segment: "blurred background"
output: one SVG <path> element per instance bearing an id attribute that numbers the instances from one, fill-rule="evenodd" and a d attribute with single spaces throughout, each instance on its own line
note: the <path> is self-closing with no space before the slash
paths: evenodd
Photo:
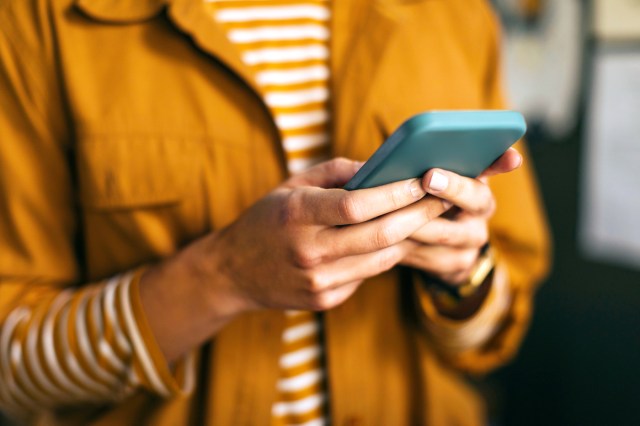
<path id="1" fill-rule="evenodd" d="M 489 402 L 492 426 L 519 425 L 640 425 L 640 0 L 493 0 L 504 25 L 505 79 L 513 108 L 525 113 L 530 128 L 528 138 L 555 241 L 554 267 L 549 278 L 539 291 L 533 324 L 518 357 L 508 366 L 477 383 Z"/>
<path id="2" fill-rule="evenodd" d="M 503 21 L 506 82 L 512 107 L 526 114 L 530 129 L 527 136 L 554 236 L 554 266 L 551 274 L 538 293 L 533 323 L 516 361 L 479 383 L 490 404 L 492 425 L 640 425 L 640 0 L 493 0 Z"/>

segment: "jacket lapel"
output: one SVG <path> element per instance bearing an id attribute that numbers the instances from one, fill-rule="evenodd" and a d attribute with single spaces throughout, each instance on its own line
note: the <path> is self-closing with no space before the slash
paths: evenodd
<path id="1" fill-rule="evenodd" d="M 191 0 L 168 0 L 168 17 L 182 32 L 190 36 L 195 44 L 202 50 L 218 60 L 234 73 L 262 100 L 262 92 L 256 81 L 255 73 L 243 61 L 237 49 L 228 39 L 221 26 L 217 24 L 200 2 Z"/>
<path id="2" fill-rule="evenodd" d="M 238 50 L 228 39 L 223 29 L 208 12 L 202 0 L 74 0 L 74 5 L 93 19 L 101 22 L 121 24 L 133 24 L 150 20 L 162 14 L 165 9 L 168 18 L 176 29 L 190 37 L 194 44 L 202 51 L 218 61 L 240 80 L 255 96 L 256 100 L 270 117 L 275 126 L 275 121 L 269 109 L 264 102 L 263 92 L 257 83 L 255 74 L 250 67 L 243 62 Z M 281 141 L 277 140 L 280 150 L 282 150 Z M 273 134 L 280 135 L 276 130 Z"/>
<path id="3" fill-rule="evenodd" d="M 396 0 L 378 0 L 374 2 L 366 0 L 354 0 L 353 2 L 333 1 L 332 38 L 331 50 L 332 54 L 331 70 L 332 80 L 332 114 L 333 120 L 332 139 L 334 156 L 353 156 L 353 144 L 358 123 L 373 87 L 376 75 L 390 41 L 398 25 L 402 20 L 402 11 Z"/>
<path id="4" fill-rule="evenodd" d="M 284 316 L 282 312 L 273 311 L 246 314 L 237 319 L 215 337 L 210 361 L 215 366 L 210 371 L 216 375 L 211 378 L 212 387 L 207 399 L 206 405 L 212 424 L 260 424 L 268 417 L 276 395 L 276 384 L 278 371 L 275 367 L 281 350 L 281 334 L 284 327 Z M 220 62 L 239 78 L 254 94 L 275 127 L 275 119 L 264 102 L 263 92 L 257 84 L 255 74 L 243 61 L 237 49 L 228 39 L 222 27 L 214 22 L 200 2 L 191 0 L 169 0 L 168 17 L 178 29 L 191 37 L 193 41 L 200 49 Z M 284 159 L 282 142 L 279 137 L 274 139 L 275 148 Z M 283 160 L 280 167 L 287 169 Z M 279 135 L 277 128 L 272 134 Z"/>

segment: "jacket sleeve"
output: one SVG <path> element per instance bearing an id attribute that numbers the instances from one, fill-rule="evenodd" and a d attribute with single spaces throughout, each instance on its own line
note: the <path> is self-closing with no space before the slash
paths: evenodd
<path id="1" fill-rule="evenodd" d="M 530 158 L 524 142 L 519 142 L 516 147 L 524 157 L 523 165 L 516 171 L 492 178 L 490 184 L 497 203 L 497 210 L 490 223 L 490 242 L 496 255 L 496 266 L 491 289 L 480 309 L 469 319 L 462 321 L 451 320 L 439 314 L 426 291 L 418 289 L 420 313 L 433 346 L 444 362 L 460 370 L 476 373 L 484 373 L 505 363 L 515 355 L 530 321 L 534 294 L 537 286 L 547 273 L 550 261 L 550 237 Z M 488 31 L 487 65 L 484 80 L 487 109 L 504 109 L 499 52 L 499 32 L 495 16 L 487 8 L 484 8 Z"/>
<path id="2" fill-rule="evenodd" d="M 22 419 L 40 410 L 85 402 L 102 403 L 122 398 L 140 387 L 167 397 L 181 392 L 188 383 L 188 364 L 170 371 L 146 323 L 138 296 L 137 287 L 141 269 L 128 271 L 103 282 L 82 283 L 81 234 L 74 191 L 72 134 L 60 84 L 54 42 L 46 8 L 30 6 L 38 2 L 7 1 L 0 3 L 0 409 Z"/>

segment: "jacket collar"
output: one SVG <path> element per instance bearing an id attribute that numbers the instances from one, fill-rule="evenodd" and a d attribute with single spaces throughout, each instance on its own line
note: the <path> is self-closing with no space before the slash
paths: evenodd
<path id="1" fill-rule="evenodd" d="M 100 21 L 118 23 L 133 23 L 147 20 L 159 14 L 170 0 L 75 0 L 75 6 L 92 18 Z"/>
<path id="2" fill-rule="evenodd" d="M 191 3 L 191 5 L 200 0 L 75 0 L 74 4 L 85 13 L 93 18 L 101 21 L 119 23 L 134 23 L 149 19 L 161 13 L 164 8 L 174 3 Z M 353 5 L 361 3 L 359 0 L 349 1 L 336 0 L 332 7 L 336 9 L 353 9 Z M 386 7 L 394 4 L 413 3 L 426 0 L 376 0 L 375 3 Z"/>
<path id="3" fill-rule="evenodd" d="M 358 111 L 342 107 L 356 99 L 365 101 L 389 41 L 403 18 L 403 5 L 427 1 L 423 0 L 334 0 L 332 4 L 331 43 L 331 75 L 340 77 L 332 79 L 333 102 L 332 107 L 335 118 L 332 131 L 334 155 L 350 155 L 347 141 L 352 139 L 353 124 L 359 119 Z M 75 0 L 75 5 L 88 16 L 99 21 L 124 24 L 145 21 L 164 13 L 177 29 L 190 37 L 197 46 L 235 73 L 257 96 L 262 103 L 262 93 L 252 70 L 243 62 L 237 49 L 233 46 L 220 26 L 215 24 L 199 0 Z"/>
<path id="4" fill-rule="evenodd" d="M 237 50 L 228 39 L 222 28 L 214 23 L 212 19 L 208 14 L 201 0 L 75 0 L 75 6 L 89 17 L 98 21 L 121 24 L 134 23 L 149 20 L 166 12 L 167 17 L 177 29 L 191 37 L 195 44 L 204 51 L 213 56 L 237 74 L 255 91 L 259 93 L 259 89 L 256 85 L 253 73 L 243 62 Z"/>

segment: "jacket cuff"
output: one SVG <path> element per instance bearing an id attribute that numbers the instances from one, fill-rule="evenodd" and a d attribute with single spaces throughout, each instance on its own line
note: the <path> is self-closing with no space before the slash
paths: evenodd
<path id="1" fill-rule="evenodd" d="M 123 291 L 123 312 L 129 336 L 133 350 L 133 370 L 138 380 L 140 386 L 165 398 L 170 398 L 187 395 L 193 391 L 194 383 L 195 354 L 191 352 L 173 366 L 170 366 L 160 348 L 150 327 L 140 299 L 139 282 L 144 269 L 140 269 L 134 272 L 130 280 L 124 280 Z"/>
<path id="2" fill-rule="evenodd" d="M 431 295 L 419 280 L 414 280 L 415 291 L 418 297 L 421 318 L 424 325 L 438 348 L 447 353 L 457 354 L 480 347 L 490 340 L 494 336 L 510 306 L 511 299 L 508 276 L 504 270 L 497 264 L 489 291 L 480 308 L 471 316 L 461 320 L 448 318 L 440 313 L 436 307 Z"/>

